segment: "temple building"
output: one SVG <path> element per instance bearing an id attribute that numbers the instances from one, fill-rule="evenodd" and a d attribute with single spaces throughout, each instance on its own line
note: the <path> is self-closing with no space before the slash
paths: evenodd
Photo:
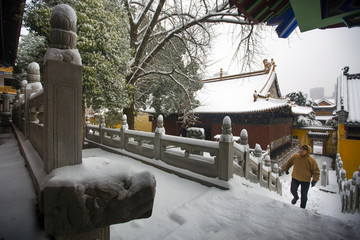
<path id="1" fill-rule="evenodd" d="M 342 73 L 337 80 L 337 96 L 336 101 L 337 107 L 338 129 L 338 152 L 340 155 L 343 162 L 343 168 L 346 170 L 348 179 L 352 177 L 352 173 L 359 170 L 360 160 L 360 106 L 359 108 L 360 98 L 359 94 L 360 90 L 360 73 L 354 74 L 349 74 L 349 67 L 345 67 Z"/>
<path id="2" fill-rule="evenodd" d="M 216 140 L 217 135 L 221 133 L 222 120 L 226 116 L 230 116 L 232 123 L 232 131 L 234 136 L 240 136 L 241 129 L 246 129 L 249 134 L 248 143 L 253 148 L 257 142 L 265 150 L 269 144 L 272 157 L 277 155 L 278 153 L 291 146 L 292 138 L 292 123 L 293 117 L 299 114 L 304 115 L 309 114 L 312 110 L 306 107 L 301 107 L 291 104 L 287 98 L 282 97 L 276 72 L 275 70 L 276 66 L 272 59 L 271 62 L 264 60 L 264 70 L 234 75 L 222 76 L 222 73 L 218 78 L 205 79 L 203 88 L 197 92 L 197 98 L 200 102 L 200 106 L 195 109 L 195 114 L 199 117 L 196 126 L 205 129 L 205 139 L 212 140 Z M 164 119 L 164 124 L 168 134 L 178 135 L 185 134 L 180 128 L 176 115 Z"/>
<path id="3" fill-rule="evenodd" d="M 321 99 L 315 100 L 315 103 L 317 103 L 317 106 L 312 106 L 313 109 L 316 115 L 316 120 L 320 121 L 323 125 L 324 124 L 329 120 L 333 118 L 333 114 L 336 109 L 335 100 L 336 99 L 329 99 L 323 98 Z"/>

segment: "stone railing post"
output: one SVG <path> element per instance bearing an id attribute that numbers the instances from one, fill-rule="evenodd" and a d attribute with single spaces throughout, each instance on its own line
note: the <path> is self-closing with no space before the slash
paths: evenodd
<path id="1" fill-rule="evenodd" d="M 321 178 L 321 186 L 327 186 L 329 183 L 329 178 L 328 174 L 327 165 L 325 161 L 322 165 L 321 175 L 320 180 Z"/>
<path id="2" fill-rule="evenodd" d="M 157 119 L 157 126 L 155 130 L 154 148 L 154 157 L 156 160 L 160 160 L 161 158 L 161 136 L 165 134 L 165 129 L 163 125 L 163 116 L 161 115 L 159 115 Z"/>
<path id="3" fill-rule="evenodd" d="M 50 22 L 51 26 L 50 37 L 51 44 L 44 58 L 45 63 L 44 68 L 44 93 L 45 133 L 47 146 L 45 152 L 45 158 L 44 163 L 46 172 L 50 173 L 53 169 L 61 167 L 78 164 L 82 163 L 82 67 L 80 53 L 75 49 L 76 43 L 76 15 L 73 9 L 66 5 L 61 4 L 55 7 L 52 13 Z"/>
<path id="4" fill-rule="evenodd" d="M 28 65 L 27 70 L 27 78 L 28 82 L 25 89 L 25 135 L 26 139 L 30 139 L 30 122 L 33 121 L 37 120 L 37 117 L 35 120 L 36 114 L 34 109 L 30 109 L 30 98 L 31 94 L 36 92 L 43 88 L 40 82 L 40 67 L 38 63 L 34 62 L 33 62 Z"/>
<path id="5" fill-rule="evenodd" d="M 223 120 L 222 133 L 220 137 L 219 144 L 219 159 L 217 160 L 218 170 L 218 178 L 222 180 L 228 181 L 232 177 L 233 171 L 233 166 L 234 146 L 234 142 L 233 138 L 231 125 L 231 121 L 230 117 L 226 116 Z"/>
<path id="6" fill-rule="evenodd" d="M 100 117 L 99 131 L 100 143 L 101 144 L 103 144 L 104 134 L 103 127 L 104 129 L 106 125 L 105 122 L 105 118 L 102 114 Z"/>
<path id="7" fill-rule="evenodd" d="M 341 169 L 340 172 L 340 178 L 338 182 L 339 192 L 340 194 L 345 191 L 346 179 L 346 171 L 343 169 Z"/>
<path id="8" fill-rule="evenodd" d="M 254 155 L 258 160 L 258 169 L 257 174 L 259 175 L 257 175 L 259 183 L 261 183 L 262 179 L 262 150 L 260 144 L 255 144 Z"/>
<path id="9" fill-rule="evenodd" d="M 121 149 L 125 149 L 125 143 L 126 145 L 125 136 L 125 130 L 129 129 L 128 128 L 127 119 L 127 115 L 125 114 L 123 114 L 122 118 L 122 122 L 120 130 L 120 147 Z"/>
<path id="10" fill-rule="evenodd" d="M 51 46 L 45 55 L 44 78 L 44 132 L 45 152 L 43 157 L 45 173 L 34 176 L 38 178 L 36 182 L 42 182 L 39 196 L 40 210 L 44 217 L 44 228 L 47 233 L 57 240 L 86 240 L 91 239 L 110 240 L 110 229 L 109 225 L 127 222 L 134 219 L 151 217 L 152 212 L 156 183 L 154 176 L 150 172 L 134 173 L 114 163 L 113 167 L 102 164 L 97 169 L 98 175 L 85 166 L 90 163 L 82 160 L 82 68 L 80 55 L 75 48 L 76 42 L 76 13 L 71 7 L 65 4 L 61 4 L 54 7 L 50 21 L 51 28 L 50 35 Z M 33 167 L 37 170 L 39 165 L 36 163 Z M 104 126 L 100 123 L 100 130 Z"/>
<path id="11" fill-rule="evenodd" d="M 249 179 L 249 159 L 250 149 L 248 143 L 248 134 L 246 129 L 242 129 L 241 133 L 240 134 L 240 144 L 244 146 L 244 153 L 243 158 L 244 164 L 244 177 L 247 179 Z"/>
<path id="12" fill-rule="evenodd" d="M 337 180 L 338 181 L 340 177 L 340 170 L 341 170 L 340 166 L 341 158 L 340 154 L 338 153 L 336 158 L 335 167 L 336 172 Z"/>
<path id="13" fill-rule="evenodd" d="M 22 80 L 20 83 L 20 92 L 18 89 L 18 94 L 19 98 L 18 100 L 17 121 L 17 125 L 20 130 L 23 131 L 22 119 L 23 117 L 24 108 L 23 104 L 24 98 L 24 94 L 27 83 L 27 80 Z"/>

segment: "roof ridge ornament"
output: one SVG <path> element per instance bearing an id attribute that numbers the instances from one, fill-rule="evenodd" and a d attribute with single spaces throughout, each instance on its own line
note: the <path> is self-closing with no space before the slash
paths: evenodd
<path id="1" fill-rule="evenodd" d="M 347 73 L 349 72 L 349 66 L 345 66 L 343 69 L 343 75 L 347 77 L 347 80 L 358 79 L 360 79 L 360 73 L 351 74 Z"/>
<path id="2" fill-rule="evenodd" d="M 272 57 L 270 62 L 266 59 L 263 60 L 264 67 L 264 71 L 267 73 L 269 73 L 272 67 L 275 68 L 276 66 L 275 62 L 274 61 Z"/>
<path id="3" fill-rule="evenodd" d="M 220 69 L 220 73 L 219 77 L 212 78 L 201 80 L 204 82 L 202 83 L 216 82 L 229 80 L 241 78 L 257 76 L 262 75 L 269 74 L 271 69 L 275 69 L 276 65 L 272 58 L 270 62 L 266 59 L 263 60 L 264 68 L 263 70 L 262 70 L 250 72 L 224 76 L 223 73 L 222 68 Z"/>

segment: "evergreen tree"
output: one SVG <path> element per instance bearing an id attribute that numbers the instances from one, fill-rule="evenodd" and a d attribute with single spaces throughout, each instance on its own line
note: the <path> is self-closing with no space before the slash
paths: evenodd
<path id="1" fill-rule="evenodd" d="M 305 106 L 309 107 L 316 106 L 318 105 L 311 99 L 307 98 L 307 96 L 304 92 L 300 91 L 295 91 L 286 95 L 286 97 L 290 99 L 292 101 L 299 106 Z"/>
<path id="2" fill-rule="evenodd" d="M 26 7 L 26 11 L 24 17 L 24 25 L 30 30 L 29 38 L 39 39 L 41 50 L 43 50 L 43 46 L 49 44 L 50 16 L 53 7 L 61 3 L 69 4 L 77 13 L 77 47 L 82 58 L 83 68 L 83 93 L 88 105 L 90 105 L 96 110 L 102 107 L 107 107 L 110 111 L 117 112 L 129 104 L 128 95 L 128 89 L 125 84 L 125 78 L 127 70 L 127 66 L 130 56 L 127 34 L 126 19 L 121 7 L 117 1 L 107 0 L 83 0 L 79 1 L 75 0 L 42 0 L 38 1 L 32 0 Z M 42 58 L 44 55 L 42 51 L 41 56 L 28 61 L 43 62 Z M 20 44 L 19 52 L 22 52 L 25 48 L 29 48 L 25 42 Z M 40 48 L 35 46 L 34 51 Z"/>

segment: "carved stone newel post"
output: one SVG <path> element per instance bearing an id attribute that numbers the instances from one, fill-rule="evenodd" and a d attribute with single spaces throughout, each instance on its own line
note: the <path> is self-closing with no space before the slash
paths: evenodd
<path id="1" fill-rule="evenodd" d="M 53 9 L 50 22 L 51 26 L 50 37 L 51 44 L 45 56 L 44 76 L 45 124 L 45 136 L 47 136 L 47 142 L 46 155 L 44 163 L 46 172 L 49 173 L 54 169 L 59 167 L 80 164 L 82 160 L 81 148 L 82 144 L 82 71 L 81 58 L 77 49 L 75 49 L 76 43 L 76 15 L 74 10 L 66 4 L 60 4 Z"/>

